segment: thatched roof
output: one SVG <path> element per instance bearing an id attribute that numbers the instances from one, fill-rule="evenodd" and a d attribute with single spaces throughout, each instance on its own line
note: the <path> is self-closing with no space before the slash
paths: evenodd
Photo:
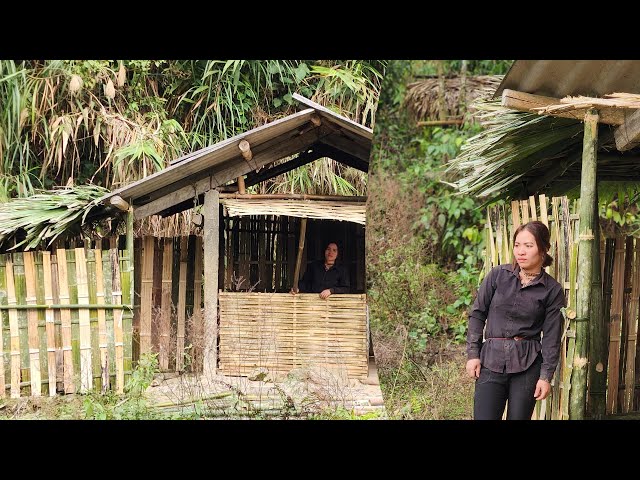
<path id="1" fill-rule="evenodd" d="M 417 120 L 438 119 L 439 115 L 438 99 L 439 93 L 439 80 L 436 76 L 411 83 L 407 87 L 404 103 Z M 502 75 L 468 76 L 465 80 L 465 104 L 470 105 L 471 102 L 480 98 L 487 98 L 494 94 L 502 79 Z M 465 114 L 466 110 L 462 104 L 460 96 L 462 88 L 462 77 L 444 78 L 445 88 L 445 101 L 448 117 L 461 117 Z"/>
<path id="2" fill-rule="evenodd" d="M 583 126 L 582 119 L 587 108 L 597 108 L 602 114 L 598 130 L 598 169 L 597 176 L 600 187 L 610 188 L 609 182 L 640 182 L 640 146 L 628 141 L 624 148 L 618 148 L 620 128 L 640 106 L 640 61 L 523 61 L 517 60 L 496 92 L 508 96 L 510 91 L 523 92 L 522 95 L 562 95 L 556 103 L 526 112 L 505 108 L 500 100 L 476 102 L 476 117 L 487 129 L 464 143 L 460 155 L 450 162 L 449 169 L 461 175 L 457 185 L 461 193 L 484 197 L 487 202 L 501 198 L 522 199 L 535 194 L 545 193 L 551 195 L 578 193 L 581 176 L 581 163 L 583 144 Z M 630 87 L 629 92 L 618 87 Z M 594 75 L 581 75 L 589 71 Z"/>
<path id="3" fill-rule="evenodd" d="M 456 183 L 461 193 L 476 195 L 491 200 L 502 198 L 523 199 L 535 194 L 544 193 L 551 195 L 566 194 L 580 184 L 583 134 L 583 124 L 577 120 L 515 111 L 500 106 L 499 102 L 493 101 L 477 105 L 483 113 L 477 116 L 488 129 L 468 140 L 462 147 L 461 154 L 450 162 L 449 170 L 458 172 L 461 177 Z M 599 128 L 598 161 L 598 179 L 602 182 L 613 181 L 640 182 L 640 147 L 622 153 L 616 150 L 612 126 L 601 124 Z"/>

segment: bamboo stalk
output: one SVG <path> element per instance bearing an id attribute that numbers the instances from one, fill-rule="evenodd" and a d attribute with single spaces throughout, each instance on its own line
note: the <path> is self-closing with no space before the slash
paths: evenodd
<path id="1" fill-rule="evenodd" d="M 37 397 L 41 396 L 41 376 L 39 352 L 38 320 L 36 309 L 27 310 L 29 345 L 29 349 L 31 389 L 31 395 Z M 37 304 L 36 291 L 37 282 L 36 277 L 34 252 L 24 252 L 23 256 L 25 269 L 26 289 L 26 301 L 27 305 L 33 305 Z"/>
<path id="2" fill-rule="evenodd" d="M 60 312 L 62 326 L 61 327 L 63 350 L 63 377 L 64 391 L 66 394 L 75 393 L 74 376 L 74 370 L 72 352 L 72 343 L 71 310 L 62 308 Z M 70 305 L 70 294 L 69 289 L 66 250 L 57 248 L 56 253 L 58 264 L 59 291 L 60 305 Z"/>
<path id="3" fill-rule="evenodd" d="M 109 365 L 108 342 L 106 316 L 105 309 L 101 308 L 97 309 L 98 317 L 98 327 L 99 339 L 101 383 L 101 391 L 104 395 L 109 388 Z M 95 251 L 96 273 L 96 300 L 98 305 L 104 305 L 105 301 L 104 276 L 102 257 L 102 250 L 96 247 Z"/>
<path id="4" fill-rule="evenodd" d="M 9 317 L 11 345 L 11 398 L 20 398 L 21 367 L 21 359 L 19 338 L 18 315 L 17 310 L 9 310 Z M 7 294 L 8 306 L 17 305 L 16 289 L 15 287 L 13 259 L 8 255 L 6 265 L 6 274 Z"/>
<path id="5" fill-rule="evenodd" d="M 165 238 L 164 241 L 162 279 L 161 308 L 160 331 L 159 366 L 161 371 L 167 371 L 169 367 L 170 335 L 171 308 L 172 270 L 173 248 L 173 238 Z"/>
<path id="6" fill-rule="evenodd" d="M 80 392 L 85 393 L 92 389 L 93 383 L 91 348 L 90 309 L 79 309 L 80 356 Z M 76 273 L 79 303 L 89 303 L 89 295 L 87 269 L 87 265 L 84 248 L 75 248 Z"/>
<path id="7" fill-rule="evenodd" d="M 356 202 L 361 203 L 367 201 L 367 196 L 349 196 L 327 195 L 297 194 L 246 194 L 242 195 L 238 193 L 219 193 L 219 199 L 235 199 L 258 200 L 323 200 L 345 202 Z"/>
<path id="8" fill-rule="evenodd" d="M 627 413 L 633 410 L 633 404 L 635 381 L 636 351 L 637 345 L 638 318 L 639 308 L 640 282 L 640 267 L 639 263 L 640 255 L 640 242 L 635 238 L 635 256 L 633 264 L 633 277 L 631 283 L 632 287 L 629 312 L 627 358 L 625 377 L 625 386 L 623 406 L 623 412 Z"/>
<path id="9" fill-rule="evenodd" d="M 195 240 L 194 282 L 194 298 L 193 302 L 194 336 L 196 340 L 195 345 L 195 368 L 197 372 L 201 372 L 203 367 L 202 359 L 203 353 L 202 343 L 204 330 L 202 311 L 202 290 L 203 268 L 203 240 L 201 236 L 197 236 Z"/>
<path id="10" fill-rule="evenodd" d="M 590 342 L 589 346 L 588 381 L 589 394 L 588 403 L 590 417 L 596 419 L 603 419 L 606 409 L 606 373 L 604 366 L 607 361 L 606 338 L 606 326 L 603 320 L 603 301 L 600 247 L 600 230 L 598 216 L 598 202 L 596 189 L 595 197 L 593 217 L 595 218 L 594 235 L 593 261 L 592 279 L 590 295 L 591 301 L 589 328 Z"/>
<path id="11" fill-rule="evenodd" d="M 597 202 L 596 187 L 598 124 L 598 115 L 596 110 L 590 109 L 585 116 L 580 197 L 581 201 L 580 209 L 578 290 L 577 314 L 576 337 L 576 355 L 572 377 L 570 408 L 570 419 L 583 419 L 585 415 L 587 383 L 587 373 L 589 341 L 589 322 L 594 321 L 591 310 L 591 287 L 593 279 L 593 268 L 595 231 L 597 218 L 594 218 L 595 206 Z"/>
<path id="12" fill-rule="evenodd" d="M 520 201 L 512 201 L 511 204 L 512 226 L 512 230 L 510 233 L 510 238 L 513 238 L 516 229 L 520 226 L 521 222 L 520 215 Z"/>
<path id="13" fill-rule="evenodd" d="M 299 275 L 300 271 L 303 249 L 304 251 L 306 231 L 307 219 L 303 217 L 300 222 L 300 228 L 298 249 L 293 280 L 292 284 L 292 288 L 298 288 Z"/>
<path id="14" fill-rule="evenodd" d="M 538 220 L 537 213 L 536 205 L 535 196 L 531 196 L 529 197 L 529 201 L 531 212 L 531 217 L 530 215 L 531 220 L 535 221 Z"/>
<path id="15" fill-rule="evenodd" d="M 613 277 L 613 288 L 610 319 L 609 348 L 608 369 L 609 373 L 607 397 L 607 414 L 617 413 L 618 405 L 619 365 L 621 341 L 621 323 L 623 304 L 623 289 L 615 287 L 624 284 L 624 255 L 623 238 L 616 238 Z"/>
<path id="16" fill-rule="evenodd" d="M 57 373 L 56 364 L 56 351 L 55 338 L 54 311 L 48 308 L 45 315 L 46 324 L 48 367 L 48 384 L 49 396 L 56 396 L 56 377 Z M 42 251 L 43 264 L 45 300 L 46 304 L 48 305 L 53 303 L 52 272 L 51 253 L 47 251 Z"/>
<path id="17" fill-rule="evenodd" d="M 143 240 L 142 267 L 142 279 L 140 305 L 140 355 L 151 352 L 151 346 L 152 300 L 153 274 L 153 265 L 155 244 L 153 236 L 145 236 Z"/>
<path id="18" fill-rule="evenodd" d="M 180 242 L 180 259 L 179 282 L 178 309 L 177 315 L 178 319 L 176 340 L 176 371 L 183 371 L 184 367 L 185 320 L 186 310 L 186 298 L 187 268 L 188 248 L 187 237 L 181 237 Z"/>
<path id="19" fill-rule="evenodd" d="M 114 320 L 114 336 L 115 358 L 116 384 L 116 393 L 121 394 L 124 388 L 124 345 L 123 341 L 124 337 L 123 332 L 123 310 L 114 310 L 113 314 Z M 122 300 L 122 294 L 117 244 L 110 249 L 110 254 L 112 273 L 112 290 L 113 304 L 120 305 Z"/>
<path id="20" fill-rule="evenodd" d="M 6 397 L 6 388 L 4 353 L 5 355 L 3 334 L 4 326 L 4 314 L 0 312 L 0 399 Z M 6 255 L 0 253 L 0 291 L 6 292 Z M 4 303 L 6 301 L 6 297 L 0 298 L 0 302 Z"/>

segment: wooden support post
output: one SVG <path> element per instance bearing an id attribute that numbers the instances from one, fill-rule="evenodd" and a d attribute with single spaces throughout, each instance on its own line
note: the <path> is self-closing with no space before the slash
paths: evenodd
<path id="1" fill-rule="evenodd" d="M 241 194 L 246 194 L 245 181 L 244 176 L 239 176 L 237 182 L 238 180 L 238 193 Z"/>
<path id="2" fill-rule="evenodd" d="M 301 218 L 300 228 L 299 243 L 296 262 L 295 267 L 294 275 L 292 284 L 292 288 L 298 288 L 299 275 L 300 271 L 303 250 L 304 250 L 306 232 L 307 218 Z"/>
<path id="3" fill-rule="evenodd" d="M 206 192 L 203 211 L 204 217 L 204 312 L 204 357 L 203 372 L 208 375 L 216 374 L 217 354 L 218 347 L 217 342 L 218 327 L 217 322 L 218 291 L 219 241 L 219 192 L 213 189 Z"/>
<path id="4" fill-rule="evenodd" d="M 571 383 L 569 414 L 570 419 L 584 419 L 586 403 L 589 339 L 589 327 L 592 304 L 591 293 L 591 287 L 594 275 L 594 258 L 593 251 L 596 247 L 594 233 L 596 226 L 597 219 L 594 215 L 595 211 L 594 205 L 597 199 L 596 193 L 597 181 L 596 177 L 597 161 L 598 114 L 596 109 L 589 109 L 585 115 L 580 200 L 580 224 L 579 228 L 578 275 L 577 283 L 578 287 L 576 310 L 577 316 L 573 321 L 576 333 L 576 342 Z"/>

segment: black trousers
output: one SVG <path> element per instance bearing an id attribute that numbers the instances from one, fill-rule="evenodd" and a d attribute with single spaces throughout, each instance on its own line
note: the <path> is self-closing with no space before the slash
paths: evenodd
<path id="1" fill-rule="evenodd" d="M 542 357 L 539 355 L 535 362 L 524 372 L 514 373 L 496 373 L 482 366 L 480 375 L 475 384 L 474 405 L 474 420 L 501 420 L 506 405 L 507 403 L 507 420 L 530 420 L 536 403 L 534 396 L 536 385 L 539 379 Z"/>

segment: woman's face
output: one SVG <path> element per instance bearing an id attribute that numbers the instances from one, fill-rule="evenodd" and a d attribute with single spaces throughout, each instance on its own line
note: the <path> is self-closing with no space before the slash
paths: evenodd
<path id="1" fill-rule="evenodd" d="M 526 230 L 522 230 L 516 237 L 513 251 L 517 262 L 521 269 L 528 271 L 539 271 L 543 262 L 543 258 L 539 250 L 533 234 Z"/>
<path id="2" fill-rule="evenodd" d="M 336 244 L 335 243 L 331 243 L 326 247 L 325 252 L 325 262 L 328 263 L 334 263 L 338 255 L 338 248 Z"/>

